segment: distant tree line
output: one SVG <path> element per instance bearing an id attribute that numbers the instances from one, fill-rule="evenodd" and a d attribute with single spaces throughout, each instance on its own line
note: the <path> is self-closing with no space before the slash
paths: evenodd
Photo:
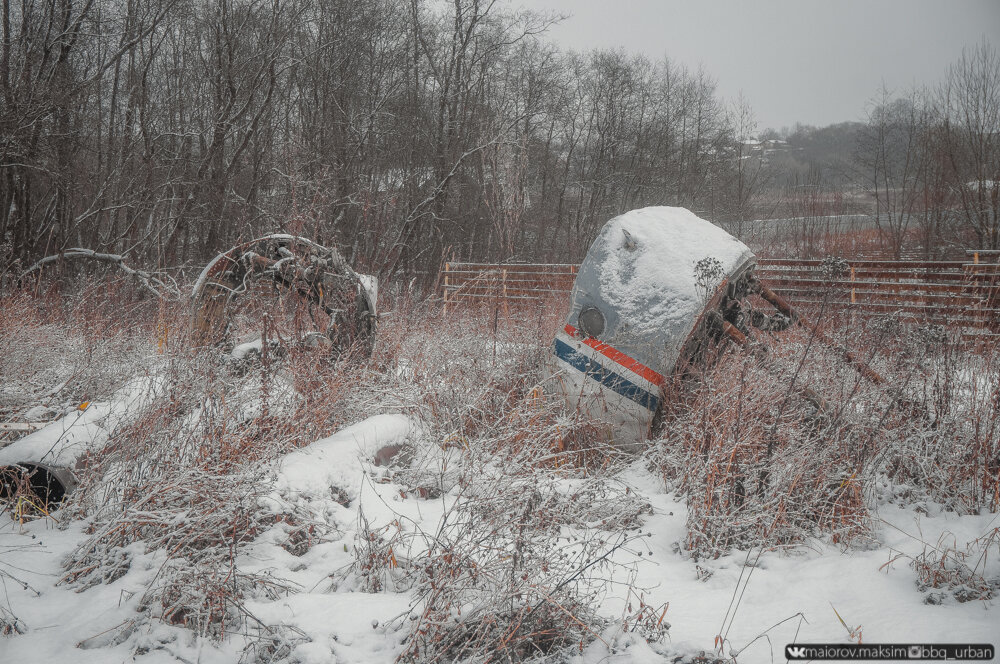
<path id="1" fill-rule="evenodd" d="M 198 264 L 222 248 L 265 232 L 284 231 L 339 245 L 353 263 L 388 274 L 432 273 L 445 256 L 503 259 L 579 260 L 600 224 L 618 212 L 648 204 L 682 205 L 719 219 L 742 215 L 754 192 L 739 155 L 739 109 L 726 107 L 707 73 L 616 51 L 561 52 L 545 39 L 551 18 L 492 0 L 152 0 L 2 0 L 2 53 L 0 57 L 0 238 L 17 264 L 77 246 L 128 255 L 134 260 L 164 268 Z"/>
<path id="2" fill-rule="evenodd" d="M 747 139 L 758 132 L 752 111 L 743 99 L 727 105 L 706 72 L 616 51 L 562 52 L 544 34 L 555 18 L 489 0 L 1 0 L 0 93 L 0 272 L 76 246 L 126 256 L 136 263 L 159 268 L 196 267 L 221 249 L 268 232 L 294 233 L 341 247 L 351 262 L 386 277 L 432 275 L 445 257 L 578 261 L 605 220 L 622 211 L 651 204 L 681 205 L 740 231 L 743 221 L 768 213 L 768 199 L 784 183 L 761 153 L 747 149 Z M 915 210 L 914 197 L 953 196 L 986 247 L 998 245 L 996 190 L 998 123 L 997 53 L 985 44 L 958 63 L 942 90 L 902 101 L 887 98 L 872 114 L 855 160 L 881 211 Z M 900 156 L 911 126 L 919 138 L 913 163 Z"/>
<path id="3" fill-rule="evenodd" d="M 956 242 L 984 249 L 1000 249 L 1000 54 L 986 41 L 966 52 L 951 67 L 945 80 L 936 88 L 914 90 L 895 96 L 883 89 L 868 115 L 868 120 L 860 135 L 856 159 L 860 181 L 873 198 L 880 228 L 888 234 L 891 248 L 897 255 L 909 237 L 916 236 L 925 248 Z"/>
<path id="4" fill-rule="evenodd" d="M 768 216 L 819 216 L 833 214 L 866 214 L 881 233 L 885 253 L 898 259 L 903 251 L 922 253 L 931 258 L 959 247 L 1000 249 L 1000 58 L 994 46 L 986 41 L 964 52 L 939 85 L 894 92 L 881 88 L 869 105 L 865 122 L 847 122 L 820 128 L 799 125 L 789 131 L 763 131 L 762 138 L 783 140 L 783 147 L 767 157 L 765 170 L 769 184 L 756 211 Z"/>

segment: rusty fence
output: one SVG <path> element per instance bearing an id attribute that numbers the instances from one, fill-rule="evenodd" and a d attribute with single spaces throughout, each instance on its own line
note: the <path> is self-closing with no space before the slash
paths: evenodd
<path id="1" fill-rule="evenodd" d="M 1000 334 L 1000 251 L 969 251 L 967 261 L 875 260 L 848 260 L 835 263 L 819 260 L 758 258 L 758 276 L 794 306 L 809 308 L 821 306 L 858 315 L 891 313 L 910 321 L 960 327 L 976 331 L 976 336 Z M 464 303 L 490 304 L 507 309 L 515 305 L 536 304 L 568 299 L 578 268 L 576 264 L 501 264 L 448 262 L 438 277 L 445 309 Z"/>

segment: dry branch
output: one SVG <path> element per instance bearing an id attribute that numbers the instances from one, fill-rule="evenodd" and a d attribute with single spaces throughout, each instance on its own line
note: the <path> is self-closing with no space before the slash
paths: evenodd
<path id="1" fill-rule="evenodd" d="M 50 255 L 39 260 L 19 275 L 17 280 L 20 284 L 30 275 L 41 270 L 46 265 L 68 259 L 86 259 L 115 265 L 127 275 L 137 280 L 147 291 L 160 298 L 180 299 L 180 291 L 173 279 L 163 273 L 154 273 L 128 266 L 124 261 L 124 257 L 117 254 L 101 253 L 90 249 L 80 248 L 71 248 L 59 254 Z"/>

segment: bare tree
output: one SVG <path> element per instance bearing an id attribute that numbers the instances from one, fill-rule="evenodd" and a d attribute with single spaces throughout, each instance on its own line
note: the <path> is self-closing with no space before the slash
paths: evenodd
<path id="1" fill-rule="evenodd" d="M 1000 55 L 992 44 L 985 40 L 980 45 L 964 52 L 959 61 L 952 66 L 939 94 L 939 101 L 944 124 L 944 137 L 943 146 L 950 169 L 951 185 L 956 193 L 964 221 L 973 231 L 981 247 L 992 249 L 1000 248 L 1000 128 Z"/>
<path id="2" fill-rule="evenodd" d="M 729 123 L 734 131 L 733 166 L 734 174 L 732 175 L 730 213 L 737 237 L 742 238 L 748 223 L 753 217 L 754 208 L 753 201 L 767 183 L 768 174 L 765 168 L 766 146 L 757 137 L 757 124 L 753 111 L 745 97 L 741 93 L 730 111 Z"/>
<path id="3" fill-rule="evenodd" d="M 562 53 L 543 36 L 556 17 L 511 7 L 496 0 L 453 0 L 446 4 L 417 0 L 53 0 L 22 3 L 0 0 L 0 98 L 0 240 L 20 267 L 73 248 L 85 248 L 157 270 L 192 266 L 240 240 L 280 230 L 341 246 L 351 262 L 386 276 L 429 274 L 453 248 L 469 256 L 578 259 L 606 218 L 641 204 L 681 204 L 721 218 L 742 206 L 730 203 L 732 166 L 723 156 L 731 143 L 730 121 L 707 73 L 617 52 Z M 752 178 L 744 178 L 735 195 L 747 201 Z"/>
<path id="4" fill-rule="evenodd" d="M 911 227 L 923 190 L 919 177 L 922 171 L 922 164 L 928 157 L 923 138 L 929 127 L 929 112 L 923 95 L 914 90 L 906 96 L 893 99 L 885 87 L 870 111 L 866 128 L 859 139 L 858 162 L 865 171 L 866 182 L 876 204 L 875 219 L 876 226 L 888 233 L 893 257 L 899 260 L 907 232 Z"/>

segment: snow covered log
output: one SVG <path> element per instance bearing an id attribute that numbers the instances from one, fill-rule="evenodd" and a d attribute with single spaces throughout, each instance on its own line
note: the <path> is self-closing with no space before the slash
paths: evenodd
<path id="1" fill-rule="evenodd" d="M 419 433 L 418 424 L 408 416 L 400 414 L 382 414 L 373 416 L 339 431 L 331 436 L 316 441 L 287 455 L 280 461 L 275 489 L 286 499 L 293 501 L 304 498 L 329 498 L 332 489 L 344 500 L 353 502 L 359 495 L 367 465 L 374 464 L 380 451 L 389 446 L 402 445 Z"/>

